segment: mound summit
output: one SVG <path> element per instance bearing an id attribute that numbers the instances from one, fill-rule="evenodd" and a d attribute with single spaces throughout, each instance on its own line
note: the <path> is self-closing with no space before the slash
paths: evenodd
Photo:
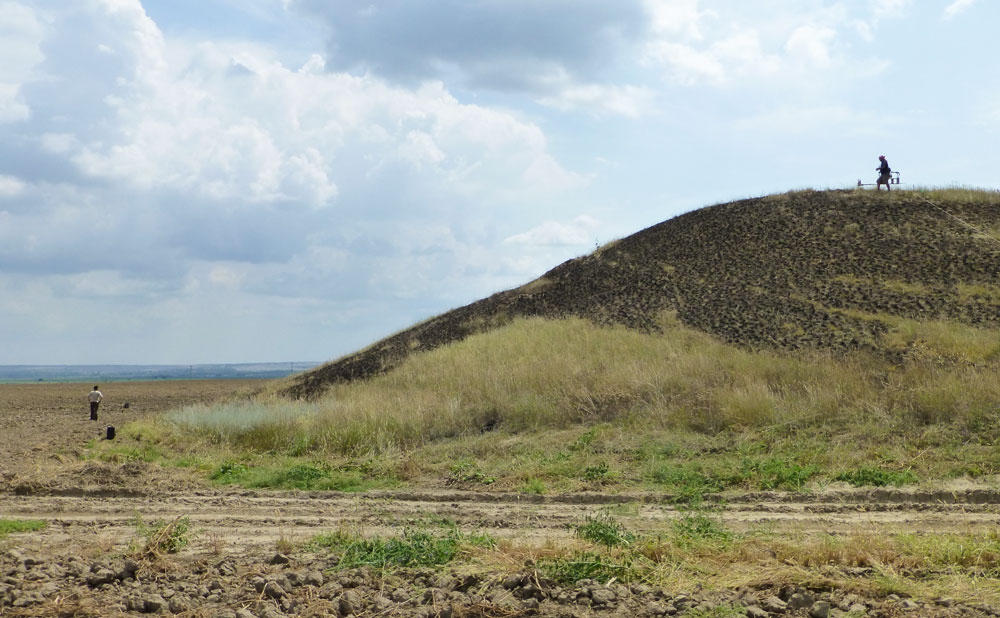
<path id="1" fill-rule="evenodd" d="M 960 191 L 878 193 L 836 190 L 795 192 L 721 204 L 686 213 L 599 248 L 591 254 L 565 262 L 531 282 L 434 317 L 361 350 L 298 376 L 282 393 L 295 398 L 313 398 L 333 383 L 362 379 L 392 369 L 409 356 L 503 325 L 516 316 L 581 317 L 599 323 L 656 332 L 662 312 L 673 311 L 682 323 L 736 345 L 784 349 L 819 348 L 839 350 L 866 349 L 890 354 L 880 341 L 890 319 L 950 320 L 988 328 L 1000 328 L 1000 193 Z"/>

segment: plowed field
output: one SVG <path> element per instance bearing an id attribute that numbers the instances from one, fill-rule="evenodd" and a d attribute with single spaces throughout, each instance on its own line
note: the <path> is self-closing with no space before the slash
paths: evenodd
<path id="1" fill-rule="evenodd" d="M 573 525 L 601 510 L 620 503 L 621 521 L 633 531 L 654 533 L 666 529 L 679 512 L 660 496 L 585 494 L 542 496 L 503 493 L 450 491 L 444 486 L 362 494 L 266 492 L 211 488 L 185 471 L 136 462 L 117 464 L 80 459 L 87 442 L 103 434 L 104 427 L 247 388 L 250 383 L 231 381 L 106 384 L 100 421 L 89 421 L 86 399 L 90 384 L 0 385 L 0 470 L 0 519 L 42 520 L 48 525 L 41 531 L 11 534 L 0 542 L 0 616 L 108 616 L 171 613 L 188 616 L 455 616 L 724 615 L 731 607 L 754 608 L 771 615 L 840 615 L 913 616 L 997 615 L 989 604 L 972 599 L 913 602 L 897 595 L 863 597 L 821 585 L 810 575 L 808 589 L 765 580 L 730 590 L 669 593 L 639 584 L 579 582 L 573 587 L 541 579 L 530 569 L 532 555 L 573 541 Z M 764 527 L 779 534 L 856 534 L 990 532 L 1000 524 L 1000 491 L 966 486 L 925 490 L 835 490 L 809 494 L 766 493 L 730 497 L 721 514 L 721 522 L 736 532 Z M 316 534 L 348 529 L 390 537 L 416 522 L 447 519 L 460 529 L 484 531 L 528 558 L 503 573 L 408 570 L 386 578 L 368 569 L 335 572 L 336 556 L 307 551 L 302 544 Z M 136 516 L 147 522 L 190 520 L 190 546 L 161 560 L 137 563 L 126 557 L 136 538 Z M 812 602 L 795 609 L 795 594 Z"/>

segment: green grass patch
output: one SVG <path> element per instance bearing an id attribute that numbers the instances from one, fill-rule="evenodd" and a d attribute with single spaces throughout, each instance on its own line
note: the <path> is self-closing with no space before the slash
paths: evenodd
<path id="1" fill-rule="evenodd" d="M 40 520 L 25 520 L 0 518 L 0 540 L 12 533 L 31 532 L 42 530 L 47 526 L 47 522 Z"/>
<path id="2" fill-rule="evenodd" d="M 819 474 L 819 467 L 815 465 L 802 465 L 775 458 L 761 460 L 746 458 L 741 462 L 739 473 L 739 479 L 754 488 L 765 490 L 778 490 L 801 491 L 807 482 Z"/>
<path id="3" fill-rule="evenodd" d="M 702 500 L 706 494 L 720 492 L 725 488 L 726 484 L 721 480 L 710 474 L 705 473 L 697 466 L 669 464 L 664 464 L 653 472 L 652 480 L 657 483 L 663 485 L 672 490 L 675 494 L 674 498 L 675 502 L 685 503 L 694 500 Z"/>
<path id="4" fill-rule="evenodd" d="M 95 457 L 100 460 L 114 463 L 143 462 L 151 463 L 159 461 L 164 458 L 164 451 L 160 447 L 153 445 L 116 445 L 99 451 L 95 451 Z"/>
<path id="5" fill-rule="evenodd" d="M 314 551 L 325 550 L 340 557 L 335 569 L 347 569 L 366 566 L 382 570 L 409 567 L 431 567 L 444 565 L 453 561 L 468 547 L 493 549 L 495 542 L 489 535 L 481 534 L 467 535 L 453 527 L 442 534 L 424 530 L 406 529 L 402 536 L 383 539 L 378 537 L 366 538 L 340 531 L 314 537 L 307 546 Z"/>
<path id="6" fill-rule="evenodd" d="M 221 485 L 236 485 L 248 488 L 260 488 L 355 492 L 395 485 L 394 481 L 367 478 L 361 471 L 354 471 L 332 468 L 322 464 L 310 463 L 293 460 L 285 465 L 275 462 L 270 465 L 250 466 L 234 461 L 225 461 L 213 470 L 209 475 L 212 481 Z"/>
<path id="7" fill-rule="evenodd" d="M 909 469 L 898 471 L 885 469 L 877 467 L 864 467 L 846 471 L 837 475 L 834 480 L 846 482 L 856 487 L 869 486 L 883 487 L 888 486 L 900 487 L 907 484 L 914 484 L 919 482 L 915 474 Z"/>

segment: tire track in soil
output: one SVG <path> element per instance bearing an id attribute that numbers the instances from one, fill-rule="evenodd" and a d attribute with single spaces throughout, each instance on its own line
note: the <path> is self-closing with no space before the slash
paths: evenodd
<path id="1" fill-rule="evenodd" d="M 529 496 L 450 491 L 377 492 L 362 494 L 223 492 L 176 493 L 161 495 L 136 495 L 132 492 L 79 491 L 40 495 L 5 495 L 0 502 L 0 517 L 45 520 L 50 526 L 37 534 L 44 543 L 59 546 L 89 535 L 105 535 L 125 543 L 134 536 L 136 515 L 149 522 L 188 516 L 193 532 L 192 549 L 205 549 L 209 544 L 263 550 L 274 548 L 279 539 L 302 541 L 321 533 L 342 529 L 389 536 L 408 526 L 432 525 L 448 520 L 466 530 L 483 530 L 498 538 L 533 545 L 570 540 L 576 524 L 604 509 L 613 508 L 614 517 L 636 532 L 664 530 L 681 512 L 657 496 L 603 496 L 599 495 Z M 763 528 L 777 532 L 849 534 L 861 531 L 959 533 L 994 531 L 1000 522 L 1000 494 L 977 491 L 952 493 L 846 491 L 825 495 L 763 494 L 736 497 L 717 511 L 722 523 L 736 532 Z M 879 501 L 869 500 L 874 494 L 890 498 Z"/>

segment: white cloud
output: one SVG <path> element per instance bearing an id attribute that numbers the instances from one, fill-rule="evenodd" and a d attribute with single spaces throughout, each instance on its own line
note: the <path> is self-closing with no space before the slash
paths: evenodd
<path id="1" fill-rule="evenodd" d="M 812 25 L 804 25 L 792 32 L 786 44 L 786 49 L 790 56 L 807 65 L 822 68 L 829 67 L 833 62 L 831 47 L 836 38 L 837 34 L 832 28 Z"/>
<path id="2" fill-rule="evenodd" d="M 93 20 L 93 28 L 74 27 L 74 36 L 62 39 L 63 57 L 45 66 L 53 81 L 75 83 L 73 97 L 56 97 L 48 85 L 25 93 L 0 85 L 0 119 L 26 119 L 31 102 L 44 100 L 47 114 L 39 120 L 38 144 L 45 152 L 73 163 L 86 176 L 110 180 L 141 191 L 172 192 L 242 207 L 273 203 L 320 208 L 336 204 L 343 182 L 355 186 L 364 179 L 372 181 L 396 161 L 466 197 L 489 191 L 498 179 L 509 196 L 534 190 L 554 190 L 581 182 L 551 157 L 539 128 L 506 112 L 458 102 L 438 81 L 414 89 L 389 84 L 377 78 L 325 72 L 325 58 L 314 55 L 298 68 L 285 68 L 265 47 L 234 42 L 193 44 L 185 40 L 167 41 L 136 0 L 92 0 L 74 13 L 74 20 Z M 626 113 L 636 113 L 639 94 L 627 88 L 621 91 L 573 92 L 570 98 Z M 65 13 L 49 11 L 50 42 L 65 25 Z M 102 64 L 92 67 L 85 62 L 97 57 Z"/>
<path id="3" fill-rule="evenodd" d="M 595 239 L 594 233 L 600 228 L 600 222 L 593 217 L 582 215 L 575 218 L 570 223 L 561 223 L 553 221 L 548 221 L 528 231 L 508 237 L 504 240 L 504 244 L 509 244 L 525 246 L 586 246 L 593 243 Z"/>
<path id="4" fill-rule="evenodd" d="M 541 97 L 539 103 L 563 111 L 582 109 L 597 113 L 601 112 L 633 118 L 644 115 L 652 107 L 653 93 L 649 88 L 633 86 L 605 86 L 597 84 L 568 85 L 552 95 Z"/>
<path id="5" fill-rule="evenodd" d="M 876 0 L 873 4 L 873 14 L 876 19 L 891 18 L 900 18 L 905 16 L 906 11 L 912 3 L 913 0 Z"/>
<path id="6" fill-rule="evenodd" d="M 19 95 L 19 86 L 12 84 L 6 84 L 0 83 L 0 124 L 9 123 L 25 120 L 30 117 L 30 109 L 21 98 Z"/>
<path id="7" fill-rule="evenodd" d="M 718 15 L 713 11 L 699 9 L 699 0 L 644 0 L 644 5 L 650 16 L 651 27 L 654 33 L 661 36 L 679 36 L 685 39 L 696 40 L 701 40 L 703 36 L 701 25 L 702 19 Z"/>
<path id="8" fill-rule="evenodd" d="M 4 174 L 0 174 L 0 198 L 17 196 L 25 190 L 25 183 L 16 177 Z"/>
<path id="9" fill-rule="evenodd" d="M 743 78 L 774 75 L 780 72 L 788 61 L 764 49 L 758 31 L 751 29 L 743 29 L 700 47 L 696 44 L 679 43 L 664 39 L 657 40 L 647 45 L 645 58 L 647 63 L 663 66 L 671 80 L 684 85 L 694 85 L 705 82 L 717 85 L 724 85 Z"/>
<path id="10" fill-rule="evenodd" d="M 973 5 L 977 0 L 955 0 L 945 8 L 944 13 L 945 19 L 951 19 L 963 12 Z"/>
<path id="11" fill-rule="evenodd" d="M 24 121 L 30 117 L 31 110 L 24 100 L 21 90 L 22 85 L 32 78 L 35 68 L 43 58 L 40 45 L 44 32 L 44 26 L 36 13 L 29 7 L 17 2 L 3 1 L 0 5 L 0 124 Z"/>
<path id="12" fill-rule="evenodd" d="M 165 37 L 134 0 L 89 0 L 67 11 L 55 0 L 41 2 L 45 79 L 32 81 L 18 96 L 37 113 L 17 136 L 0 126 L 0 149 L 7 161 L 26 159 L 24 166 L 0 170 L 0 198 L 4 199 L 0 229 L 0 259 L 8 272 L 65 278 L 50 288 L 52 295 L 77 298 L 89 286 L 140 304 L 175 293 L 185 307 L 221 293 L 326 299 L 449 297 L 483 291 L 511 278 L 511 268 L 489 252 L 508 234 L 511 222 L 563 192 L 583 187 L 590 179 L 565 168 L 551 152 L 542 128 L 508 110 L 460 102 L 439 80 L 411 87 L 371 76 L 327 71 L 324 56 L 306 56 L 298 66 L 287 67 L 268 46 L 231 40 L 203 42 Z M 579 94 L 625 109 L 632 92 Z"/>

